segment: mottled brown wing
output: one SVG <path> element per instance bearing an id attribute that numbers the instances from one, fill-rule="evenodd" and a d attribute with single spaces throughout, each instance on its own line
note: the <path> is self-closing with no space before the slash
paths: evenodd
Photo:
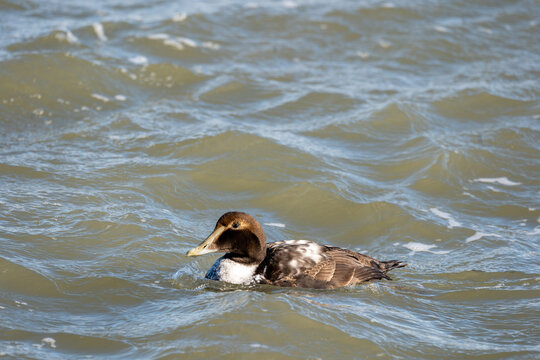
<path id="1" fill-rule="evenodd" d="M 356 284 L 377 279 L 390 278 L 385 274 L 391 268 L 405 266 L 397 262 L 380 262 L 368 256 L 346 249 L 335 247 L 323 246 L 310 242 L 299 242 L 298 243 L 284 242 L 269 243 L 267 249 L 267 255 L 258 272 L 264 275 L 266 283 L 283 286 L 318 288 L 333 288 Z"/>
<path id="2" fill-rule="evenodd" d="M 344 249 L 333 247 L 328 247 L 325 255 L 329 256 L 335 263 L 335 271 L 330 281 L 334 287 L 340 287 L 359 283 L 377 279 L 388 278 L 380 267 L 378 261 L 368 256 Z"/>
<path id="3" fill-rule="evenodd" d="M 320 245 L 310 242 L 302 242 L 297 244 L 293 244 L 282 242 L 275 242 L 267 244 L 267 254 L 262 266 L 261 270 L 267 280 L 273 283 L 280 281 L 294 281 L 298 278 L 307 276 L 313 278 L 319 272 L 319 268 L 323 265 L 327 259 L 324 255 L 324 247 Z M 309 250 L 320 250 L 314 257 L 312 252 L 307 252 L 305 247 L 310 247 Z"/>

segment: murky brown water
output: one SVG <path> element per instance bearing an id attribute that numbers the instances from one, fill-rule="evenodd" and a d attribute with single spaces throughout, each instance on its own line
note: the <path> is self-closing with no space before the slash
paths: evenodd
<path id="1" fill-rule="evenodd" d="M 540 10 L 539 1 L 411 1 L 406 3 L 374 1 L 216 1 L 200 3 L 166 1 L 0 1 L 0 357 L 47 359 L 97 358 L 284 359 L 534 359 L 540 357 Z M 394 280 L 331 291 L 302 290 L 260 286 L 249 288 L 217 283 L 202 278 L 217 256 L 188 258 L 183 254 L 209 234 L 220 214 L 231 209 L 247 211 L 260 220 L 270 240 L 306 239 L 358 250 L 382 259 L 401 259 L 410 265 L 392 272 Z"/>

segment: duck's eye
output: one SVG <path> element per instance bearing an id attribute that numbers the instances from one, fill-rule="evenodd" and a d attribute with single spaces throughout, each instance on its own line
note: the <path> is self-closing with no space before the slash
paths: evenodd
<path id="1" fill-rule="evenodd" d="M 239 223 L 238 222 L 234 222 L 232 225 L 233 228 L 236 229 L 239 227 Z"/>

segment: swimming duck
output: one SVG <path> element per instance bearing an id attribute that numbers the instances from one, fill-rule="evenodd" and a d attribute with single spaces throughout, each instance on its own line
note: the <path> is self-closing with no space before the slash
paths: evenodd
<path id="1" fill-rule="evenodd" d="M 336 288 L 377 279 L 390 279 L 387 275 L 387 271 L 408 265 L 396 260 L 381 261 L 347 249 L 319 244 L 305 240 L 291 240 L 266 243 L 266 238 L 260 223 L 247 213 L 234 211 L 226 213 L 219 218 L 213 231 L 200 245 L 188 251 L 187 256 L 195 256 L 217 252 L 226 252 L 213 265 L 207 273 L 205 278 L 237 284 L 268 284 L 280 286 L 311 288 Z"/>

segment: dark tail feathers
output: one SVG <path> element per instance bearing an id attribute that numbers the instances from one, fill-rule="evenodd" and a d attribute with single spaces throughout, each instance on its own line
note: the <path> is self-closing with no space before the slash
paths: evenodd
<path id="1" fill-rule="evenodd" d="M 389 271 L 396 268 L 399 268 L 407 266 L 409 264 L 402 263 L 401 261 L 395 260 L 391 260 L 389 261 L 382 261 L 380 262 L 381 268 L 385 274 Z"/>

